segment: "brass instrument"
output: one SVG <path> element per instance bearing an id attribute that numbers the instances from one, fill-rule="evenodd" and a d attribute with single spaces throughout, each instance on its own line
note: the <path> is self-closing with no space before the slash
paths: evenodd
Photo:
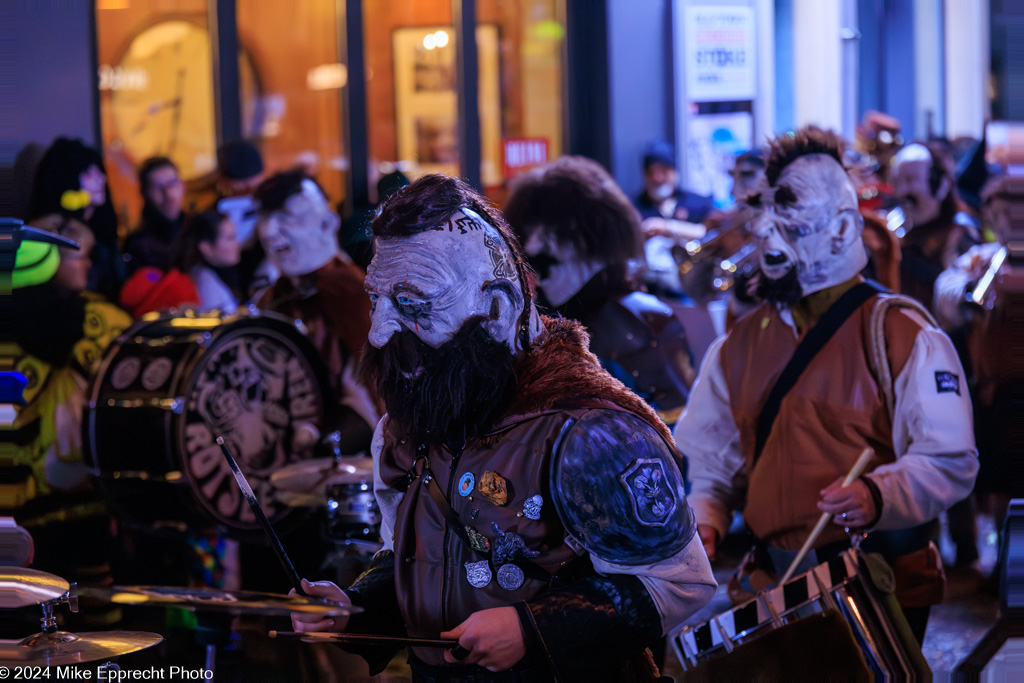
<path id="1" fill-rule="evenodd" d="M 732 287 L 736 278 L 742 275 L 750 276 L 758 268 L 758 251 L 756 243 L 749 241 L 745 245 L 731 255 L 719 260 L 715 267 L 714 276 L 711 284 L 718 290 L 724 292 Z"/>
<path id="2" fill-rule="evenodd" d="M 906 233 L 908 229 L 906 217 L 904 210 L 899 205 L 887 212 L 885 218 L 886 226 L 891 232 L 895 233 L 898 238 L 902 238 Z"/>
<path id="3" fill-rule="evenodd" d="M 710 228 L 702 238 L 688 241 L 674 252 L 679 268 L 680 276 L 688 281 L 687 292 L 697 300 L 705 298 L 708 293 L 713 296 L 729 290 L 737 276 L 751 273 L 756 265 L 757 247 L 750 239 L 750 222 L 757 210 L 739 203 L 733 210 L 725 214 L 718 226 Z M 704 290 L 695 294 L 694 289 Z"/>
<path id="4" fill-rule="evenodd" d="M 991 309 L 994 303 L 993 298 L 988 297 L 989 291 L 994 283 L 997 275 L 1008 255 L 1008 250 L 1006 246 L 1002 246 L 992 257 L 984 273 L 973 290 L 966 293 L 965 298 L 966 303 L 984 307 Z"/>

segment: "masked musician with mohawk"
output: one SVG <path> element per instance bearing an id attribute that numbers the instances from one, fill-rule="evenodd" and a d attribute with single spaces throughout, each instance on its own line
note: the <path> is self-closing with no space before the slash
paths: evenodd
<path id="1" fill-rule="evenodd" d="M 842 141 L 833 133 L 810 126 L 771 141 L 761 192 L 746 199 L 759 213 L 752 228 L 760 253 L 762 303 L 708 349 L 686 411 L 674 429 L 677 445 L 688 461 L 698 532 L 711 558 L 730 524 L 732 510 L 739 509 L 757 540 L 751 562 L 770 576 L 781 577 L 824 511 L 834 516 L 798 572 L 830 559 L 850 547 L 848 532 L 870 532 L 860 548 L 881 553 L 894 569 L 897 598 L 918 641 L 923 640 L 930 605 L 941 601 L 943 577 L 934 542 L 937 515 L 971 491 L 978 467 L 969 399 L 963 370 L 951 342 L 919 304 L 865 281 L 859 274 L 867 262 L 855 189 L 842 163 Z M 844 477 L 865 448 L 874 450 L 864 474 L 843 487 Z"/>

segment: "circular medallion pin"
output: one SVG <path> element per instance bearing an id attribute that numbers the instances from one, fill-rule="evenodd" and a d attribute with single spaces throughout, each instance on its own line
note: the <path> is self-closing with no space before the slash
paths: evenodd
<path id="1" fill-rule="evenodd" d="M 475 476 L 470 472 L 465 472 L 459 480 L 458 492 L 463 497 L 468 496 L 472 493 L 475 483 Z"/>
<path id="2" fill-rule="evenodd" d="M 465 563 L 465 567 L 468 581 L 470 585 L 476 588 L 482 588 L 486 586 L 491 582 L 492 574 L 488 561 L 484 560 L 479 562 Z"/>
<path id="3" fill-rule="evenodd" d="M 502 565 L 497 572 L 497 580 L 500 586 L 506 590 L 513 591 L 518 589 L 523 585 L 525 578 L 524 572 L 519 566 L 510 563 Z"/>

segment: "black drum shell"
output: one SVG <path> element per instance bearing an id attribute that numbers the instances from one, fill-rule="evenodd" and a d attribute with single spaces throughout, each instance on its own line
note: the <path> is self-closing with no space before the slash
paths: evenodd
<path id="1" fill-rule="evenodd" d="M 213 440 L 224 427 L 209 423 L 197 406 L 201 394 L 215 384 L 232 384 L 231 373 L 247 375 L 246 391 L 227 391 L 229 403 L 252 403 L 248 395 L 269 396 L 280 394 L 277 399 L 263 402 L 264 419 L 249 414 L 248 428 L 228 429 L 224 436 L 269 520 L 283 534 L 308 517 L 308 511 L 278 505 L 268 479 L 273 469 L 312 457 L 312 452 L 292 455 L 286 447 L 298 419 L 322 427 L 332 416 L 337 405 L 319 354 L 294 321 L 270 312 L 251 312 L 224 318 L 187 312 L 181 315 L 167 314 L 134 324 L 107 350 L 90 392 L 83 423 L 83 449 L 87 463 L 122 518 L 130 524 L 155 531 L 219 529 L 240 540 L 263 540 L 263 534 Z M 261 431 L 263 444 L 273 445 L 275 456 L 253 467 L 240 446 L 252 441 L 252 431 Z M 198 433 L 202 433 L 202 450 L 191 454 Z M 206 481 L 195 473 L 209 471 Z M 264 416 L 272 415 L 273 427 Z"/>

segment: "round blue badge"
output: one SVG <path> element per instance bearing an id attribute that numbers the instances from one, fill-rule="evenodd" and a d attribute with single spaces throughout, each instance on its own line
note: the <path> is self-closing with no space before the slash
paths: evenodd
<path id="1" fill-rule="evenodd" d="M 459 481 L 458 492 L 461 496 L 467 496 L 472 493 L 475 483 L 475 476 L 470 472 L 465 472 Z"/>

